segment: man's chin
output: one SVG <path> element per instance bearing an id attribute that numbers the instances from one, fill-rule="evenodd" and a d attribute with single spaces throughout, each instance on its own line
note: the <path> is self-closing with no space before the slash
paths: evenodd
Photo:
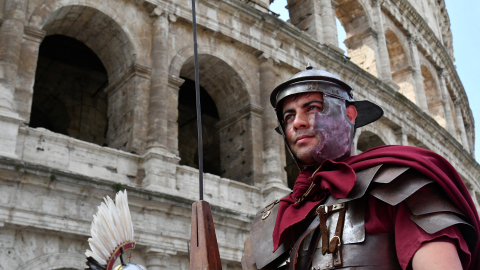
<path id="1" fill-rule="evenodd" d="M 297 155 L 295 155 L 297 160 L 299 163 L 299 165 L 305 166 L 309 166 L 318 165 L 316 161 L 313 158 L 310 153 L 310 152 L 306 153 L 300 153 Z"/>

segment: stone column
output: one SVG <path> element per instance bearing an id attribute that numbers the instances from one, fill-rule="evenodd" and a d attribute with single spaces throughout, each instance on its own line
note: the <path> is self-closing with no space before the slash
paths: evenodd
<path id="1" fill-rule="evenodd" d="M 421 67 L 419 58 L 419 54 L 417 46 L 418 39 L 414 36 L 409 36 L 409 48 L 412 56 L 413 72 L 415 95 L 416 104 L 425 112 L 428 113 L 428 108 L 427 99 L 424 87 L 424 82 L 423 84 L 424 79 L 421 73 Z"/>
<path id="2" fill-rule="evenodd" d="M 167 109 L 167 100 L 165 97 L 167 96 L 168 76 L 168 21 L 167 14 L 157 7 L 153 12 L 152 15 L 156 16 L 153 23 L 152 46 L 152 76 L 150 89 L 148 118 L 149 122 L 148 135 L 148 143 L 147 148 L 150 150 L 155 149 L 161 151 L 167 150 L 167 131 L 168 126 Z"/>
<path id="3" fill-rule="evenodd" d="M 265 179 L 264 185 L 270 185 L 274 183 L 287 184 L 282 181 L 282 176 L 285 172 L 282 166 L 281 156 L 281 151 L 280 147 L 283 147 L 283 138 L 275 130 L 278 124 L 275 112 L 270 103 L 270 95 L 276 85 L 274 65 L 273 60 L 267 58 L 262 55 L 259 59 L 260 65 L 259 71 L 260 77 L 260 94 L 262 107 L 264 108 L 262 115 L 263 129 L 263 155 L 264 159 L 263 172 Z"/>
<path id="4" fill-rule="evenodd" d="M 472 129 L 472 126 L 470 124 L 466 124 L 465 127 L 465 128 L 468 144 L 470 146 L 469 151 L 471 155 L 471 156 L 475 158 L 475 147 L 474 136 L 474 132 L 470 129 Z"/>
<path id="5" fill-rule="evenodd" d="M 164 250 L 150 247 L 149 247 L 144 250 L 145 265 L 148 270 L 163 270 L 170 269 L 169 266 L 170 254 L 166 253 Z"/>
<path id="6" fill-rule="evenodd" d="M 108 125 L 107 140 L 109 147 L 139 154 L 144 154 L 145 146 L 147 140 L 148 118 L 148 98 L 151 75 L 151 69 L 147 67 L 135 63 L 121 74 L 121 75 L 104 90 L 108 97 L 108 102 L 109 106 L 108 111 L 109 118 Z"/>
<path id="7" fill-rule="evenodd" d="M 389 83 L 393 83 L 389 59 L 387 46 L 386 42 L 385 31 L 383 23 L 383 18 L 380 5 L 382 4 L 377 0 L 372 0 L 373 16 L 376 23 L 377 38 L 378 44 L 378 48 L 379 58 L 377 62 L 378 72 L 378 78 Z"/>
<path id="8" fill-rule="evenodd" d="M 24 24 L 25 16 L 24 12 L 23 1 L 17 0 L 8 0 L 4 1 L 5 7 L 4 20 L 0 28 L 0 131 L 0 155 L 16 158 L 15 152 L 18 129 L 22 121 L 15 110 L 14 99 L 17 76 L 18 66 L 22 44 L 24 29 Z"/>
<path id="9" fill-rule="evenodd" d="M 167 142 L 167 146 L 170 152 L 179 157 L 178 146 L 178 102 L 180 86 L 184 83 L 184 80 L 173 76 L 169 76 L 168 79 L 167 105 L 168 132 L 167 137 L 168 138 Z"/>
<path id="10" fill-rule="evenodd" d="M 157 7 L 152 13 L 155 18 L 153 23 L 152 44 L 152 76 L 150 88 L 148 119 L 149 124 L 147 150 L 144 156 L 143 166 L 146 174 L 141 186 L 146 189 L 160 191 L 165 193 L 176 194 L 177 190 L 175 190 L 176 180 L 176 167 L 179 163 L 178 152 L 178 128 L 176 123 L 178 116 L 178 84 L 184 80 L 177 79 L 169 80 L 168 71 L 168 14 Z M 173 154 L 168 150 L 173 149 Z"/>
<path id="11" fill-rule="evenodd" d="M 404 128 L 403 127 L 396 130 L 395 131 L 395 135 L 397 135 L 398 140 L 400 144 L 400 145 L 407 146 L 409 145 L 408 141 L 408 137 L 404 130 Z"/>
<path id="12" fill-rule="evenodd" d="M 20 59 L 18 67 L 17 80 L 16 84 L 15 97 L 16 111 L 23 120 L 24 123 L 28 124 L 30 119 L 34 83 L 40 45 L 46 33 L 45 31 L 29 28 L 25 28 L 25 33 L 23 43 L 21 47 Z"/>
<path id="13" fill-rule="evenodd" d="M 455 113 L 457 120 L 457 128 L 460 134 L 461 139 L 463 147 L 468 152 L 470 152 L 469 142 L 468 141 L 464 123 L 461 108 L 461 103 L 459 99 L 455 99 L 454 102 Z"/>
<path id="14" fill-rule="evenodd" d="M 445 114 L 447 131 L 454 137 L 456 137 L 456 128 L 454 122 L 452 113 L 449 100 L 450 96 L 447 89 L 445 80 L 446 74 L 445 70 L 443 69 L 439 69 L 441 70 L 438 70 L 439 75 L 440 89 L 442 98 L 442 102 Z"/>
<path id="15" fill-rule="evenodd" d="M 263 169 L 264 181 L 262 186 L 263 204 L 268 204 L 276 199 L 284 196 L 290 192 L 286 180 L 285 163 L 284 144 L 283 138 L 275 130 L 278 124 L 275 112 L 270 103 L 270 95 L 276 84 L 276 77 L 273 60 L 267 56 L 261 55 L 259 58 L 260 92 L 261 104 L 263 108 L 262 114 L 263 140 Z"/>
<path id="16" fill-rule="evenodd" d="M 5 3 L 6 10 L 5 15 L 5 19 L 0 28 L 0 109 L 3 115 L 17 116 L 14 110 L 14 98 L 17 75 L 18 65 L 20 59 L 20 55 L 24 30 L 24 26 L 25 14 L 23 10 L 23 1 L 15 0 L 7 0 Z"/>
<path id="17" fill-rule="evenodd" d="M 135 64 L 133 66 L 135 70 L 134 81 L 133 112 L 133 118 L 131 135 L 130 140 L 130 152 L 139 154 L 143 154 L 146 148 L 147 136 L 149 124 L 148 121 L 149 89 L 151 78 L 151 68 L 146 67 Z"/>
<path id="18" fill-rule="evenodd" d="M 371 28 L 367 28 L 367 29 L 348 38 L 344 42 L 349 52 L 349 57 L 351 57 L 351 61 L 370 73 L 374 76 L 380 78 L 380 66 L 379 61 L 380 57 L 379 52 L 377 38 L 377 33 Z"/>
<path id="19" fill-rule="evenodd" d="M 289 11 L 290 19 L 291 23 L 301 30 L 307 33 L 315 40 L 321 43 L 325 43 L 324 38 L 323 21 L 321 16 L 322 12 L 320 4 L 317 0 L 287 0 L 287 8 Z M 321 0 L 324 1 L 328 0 Z"/>
<path id="20" fill-rule="evenodd" d="M 338 40 L 336 23 L 335 18 L 335 9 L 339 4 L 332 0 L 320 0 L 319 2 L 320 6 L 323 29 L 324 43 L 330 46 L 332 45 L 338 48 Z"/>

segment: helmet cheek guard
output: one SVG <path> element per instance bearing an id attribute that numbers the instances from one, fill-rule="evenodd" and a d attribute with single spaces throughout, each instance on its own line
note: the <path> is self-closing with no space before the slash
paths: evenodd
<path id="1" fill-rule="evenodd" d="M 330 160 L 337 161 L 341 160 L 351 155 L 354 130 L 354 125 L 348 118 L 346 114 L 346 108 L 345 101 L 324 95 L 324 108 L 322 112 L 315 113 L 313 130 L 321 137 L 319 144 L 310 152 L 315 161 L 319 164 L 328 159 Z"/>

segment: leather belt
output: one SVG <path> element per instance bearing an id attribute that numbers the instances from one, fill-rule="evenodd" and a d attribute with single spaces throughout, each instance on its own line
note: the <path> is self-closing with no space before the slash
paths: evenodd
<path id="1" fill-rule="evenodd" d="M 343 266 L 339 267 L 335 267 L 332 263 L 332 255 L 330 254 L 322 255 L 319 248 L 314 255 L 311 267 L 312 270 L 337 269 L 353 269 L 384 270 L 382 269 L 394 270 L 401 269 L 397 258 L 395 246 L 395 239 L 393 234 L 385 233 L 381 233 L 379 234 L 367 234 L 364 242 L 360 243 L 350 244 L 343 245 Z"/>

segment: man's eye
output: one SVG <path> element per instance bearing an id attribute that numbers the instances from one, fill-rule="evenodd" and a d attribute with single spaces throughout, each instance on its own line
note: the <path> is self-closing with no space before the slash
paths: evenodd
<path id="1" fill-rule="evenodd" d="M 310 111 L 314 110 L 318 110 L 321 111 L 321 108 L 318 106 L 311 106 L 307 109 Z"/>
<path id="2" fill-rule="evenodd" d="M 293 119 L 293 115 L 286 115 L 284 119 L 285 122 L 287 122 L 292 119 Z"/>

